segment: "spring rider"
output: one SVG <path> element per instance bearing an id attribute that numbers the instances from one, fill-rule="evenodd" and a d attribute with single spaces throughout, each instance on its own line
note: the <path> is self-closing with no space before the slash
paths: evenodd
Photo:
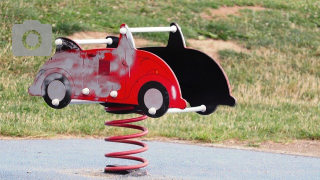
<path id="1" fill-rule="evenodd" d="M 103 39 L 72 40 L 61 36 L 55 40 L 56 48 L 55 54 L 42 66 L 28 92 L 33 96 L 42 96 L 45 102 L 54 109 L 61 109 L 70 104 L 98 103 L 104 106 L 106 112 L 119 114 L 136 113 L 141 115 L 140 117 L 106 122 L 105 124 L 109 126 L 125 127 L 139 130 L 143 132 L 129 135 L 109 137 L 104 140 L 108 141 L 133 144 L 143 147 L 139 149 L 130 151 L 109 153 L 104 155 L 108 157 L 135 160 L 143 163 L 129 166 L 106 166 L 105 171 L 110 172 L 137 169 L 147 166 L 148 162 L 146 159 L 129 155 L 146 151 L 149 147 L 145 143 L 129 139 L 140 137 L 148 133 L 147 128 L 128 123 L 140 121 L 149 117 L 158 118 L 167 113 L 195 112 L 201 115 L 208 115 L 214 112 L 219 105 L 235 106 L 236 100 L 232 95 L 227 76 L 220 65 L 212 58 L 198 50 L 187 48 L 181 29 L 177 23 L 171 23 L 169 27 L 152 27 L 130 28 L 125 24 L 120 25 L 120 37 L 109 36 Z M 136 47 L 132 33 L 140 32 L 170 32 L 167 47 Z M 78 45 L 83 44 L 107 44 L 106 48 L 84 50 Z M 188 102 L 191 107 L 186 107 Z"/>

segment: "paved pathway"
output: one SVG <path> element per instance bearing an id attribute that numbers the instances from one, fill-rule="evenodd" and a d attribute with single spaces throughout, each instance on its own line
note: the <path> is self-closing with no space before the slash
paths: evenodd
<path id="1" fill-rule="evenodd" d="M 63 180 L 74 179 L 80 180 L 85 179 L 91 180 L 92 179 L 291 179 L 320 179 L 320 158 L 306 157 L 241 150 L 220 148 L 206 147 L 191 145 L 148 141 L 149 150 L 139 155 L 149 160 L 149 165 L 144 169 L 148 174 L 144 176 L 135 176 L 131 174 L 125 175 L 116 175 L 103 173 L 103 168 L 108 164 L 134 164 L 134 161 L 111 159 L 104 158 L 104 153 L 125 150 L 136 149 L 137 146 L 128 145 L 116 143 L 108 143 L 98 139 L 66 139 L 64 140 L 0 140 L 0 179 L 16 180 L 18 179 L 43 180 L 50 179 L 55 180 L 59 179 Z"/>

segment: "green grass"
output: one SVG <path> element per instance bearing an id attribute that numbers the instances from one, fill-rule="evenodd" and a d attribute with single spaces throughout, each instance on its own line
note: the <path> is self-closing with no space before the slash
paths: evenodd
<path id="1" fill-rule="evenodd" d="M 256 146 L 255 142 L 268 141 L 288 141 L 294 139 L 305 139 L 320 140 L 320 25 L 320 3 L 315 0 L 303 1 L 288 1 L 284 0 L 262 1 L 253 0 L 193 1 L 182 0 L 170 1 L 114 1 L 94 0 L 86 2 L 78 0 L 47 1 L 33 0 L 26 1 L 18 0 L 8 1 L 0 1 L 0 134 L 4 136 L 24 137 L 29 136 L 82 135 L 107 136 L 131 133 L 132 131 L 115 128 L 105 127 L 103 123 L 107 120 L 136 116 L 134 115 L 114 115 L 105 113 L 101 105 L 71 105 L 61 110 L 55 110 L 47 106 L 42 98 L 32 97 L 27 94 L 28 86 L 32 83 L 37 71 L 48 57 L 14 57 L 11 52 L 11 29 L 14 24 L 22 24 L 24 20 L 37 19 L 42 23 L 53 25 L 53 37 L 66 36 L 76 32 L 85 31 L 104 31 L 110 33 L 118 33 L 120 24 L 125 23 L 132 27 L 157 26 L 168 26 L 170 22 L 175 21 L 181 26 L 186 39 L 202 36 L 215 39 L 231 40 L 247 48 L 249 53 L 240 53 L 230 50 L 219 51 L 221 65 L 225 70 L 229 78 L 233 93 L 239 102 L 235 108 L 225 107 L 219 107 L 216 112 L 208 116 L 201 116 L 195 113 L 181 114 L 170 114 L 158 119 L 149 119 L 139 123 L 149 128 L 149 137 L 164 137 L 211 142 L 217 142 L 231 139 L 246 140 L 251 142 L 250 146 Z M 269 9 L 265 11 L 241 10 L 241 16 L 229 16 L 224 19 L 203 19 L 200 14 L 208 8 L 217 8 L 223 5 L 231 6 L 236 5 L 259 5 Z M 137 35 L 148 39 L 165 43 L 168 37 L 167 33 L 145 33 Z"/>

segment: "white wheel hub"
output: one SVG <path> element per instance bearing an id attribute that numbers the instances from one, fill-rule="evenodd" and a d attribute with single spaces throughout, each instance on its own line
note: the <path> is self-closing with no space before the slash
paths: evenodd
<path id="1" fill-rule="evenodd" d="M 145 105 L 148 109 L 152 109 L 151 112 L 155 112 L 153 111 L 156 110 L 157 110 L 162 106 L 163 102 L 163 96 L 161 92 L 158 89 L 152 88 L 148 90 L 147 90 L 144 96 L 144 101 Z M 153 113 L 149 113 L 151 114 Z"/>
<path id="2" fill-rule="evenodd" d="M 66 90 L 65 86 L 61 81 L 57 80 L 53 80 L 48 86 L 47 91 L 48 95 L 51 100 L 55 100 L 55 103 L 58 99 L 58 102 L 62 100 L 62 98 L 63 100 L 66 94 Z"/>
<path id="3" fill-rule="evenodd" d="M 53 101 L 52 99 L 52 103 L 54 106 L 58 106 L 59 104 L 59 100 L 58 99 L 54 99 Z"/>
<path id="4" fill-rule="evenodd" d="M 151 108 L 148 110 L 149 114 L 153 115 L 156 114 L 156 109 L 152 107 L 153 108 Z"/>

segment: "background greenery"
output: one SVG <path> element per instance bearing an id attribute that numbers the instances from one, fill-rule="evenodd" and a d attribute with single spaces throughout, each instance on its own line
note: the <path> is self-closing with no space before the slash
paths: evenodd
<path id="1" fill-rule="evenodd" d="M 197 1 L 183 0 L 161 1 L 92 0 L 86 2 L 79 0 L 1 0 L 0 6 L 0 134 L 4 136 L 29 136 L 36 137 L 61 135 L 83 135 L 106 136 L 130 133 L 126 130 L 103 126 L 104 121 L 111 119 L 120 119 L 124 117 L 105 113 L 101 105 L 71 105 L 61 110 L 55 110 L 46 105 L 42 98 L 28 96 L 27 89 L 31 84 L 38 70 L 48 57 L 16 57 L 12 55 L 11 33 L 13 24 L 22 24 L 25 20 L 38 19 L 42 24 L 52 24 L 54 37 L 65 36 L 81 31 L 99 31 L 111 33 L 118 33 L 120 24 L 125 23 L 132 27 L 159 26 L 167 26 L 174 21 L 181 26 L 186 39 L 202 36 L 218 39 L 231 40 L 247 48 L 249 53 L 240 53 L 230 50 L 224 50 L 219 52 L 221 64 L 229 78 L 233 93 L 239 104 L 234 108 L 220 106 L 216 112 L 208 116 L 201 116 L 195 113 L 181 114 L 170 114 L 158 119 L 149 119 L 139 123 L 149 128 L 149 137 L 166 137 L 190 140 L 199 140 L 209 142 L 216 142 L 231 139 L 253 142 L 270 141 L 289 141 L 293 139 L 305 139 L 320 140 L 320 53 L 320 2 L 316 0 L 262 0 L 225 0 L 217 1 L 209 0 Z M 241 16 L 230 15 L 226 18 L 219 18 L 205 19 L 200 16 L 203 11 L 209 13 L 208 8 L 216 8 L 235 5 L 242 6 L 261 6 L 269 9 L 265 11 L 241 10 Z M 166 43 L 168 37 L 167 33 L 144 33 L 137 36 L 160 42 Z M 130 118 L 136 115 L 125 115 Z"/>

